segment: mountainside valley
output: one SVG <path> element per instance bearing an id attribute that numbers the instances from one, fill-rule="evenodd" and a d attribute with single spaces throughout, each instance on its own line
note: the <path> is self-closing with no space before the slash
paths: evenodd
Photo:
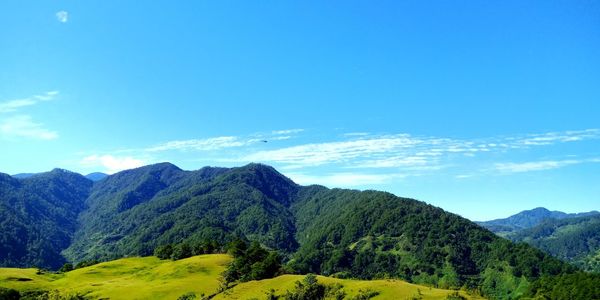
<path id="1" fill-rule="evenodd" d="M 477 223 L 502 236 L 516 242 L 525 242 L 549 254 L 562 260 L 571 262 L 584 270 L 592 272 L 600 272 L 600 213 L 596 211 L 569 214 L 557 211 L 550 211 L 544 208 L 534 208 L 536 209 L 521 212 L 508 218 Z"/>
<path id="2" fill-rule="evenodd" d="M 251 164 L 236 168 L 205 167 L 196 171 L 185 171 L 167 162 L 120 172 L 95 181 L 78 174 L 60 169 L 21 178 L 0 174 L 0 265 L 6 267 L 38 267 L 56 270 L 65 264 L 89 261 L 108 261 L 127 257 L 152 255 L 157 247 L 169 244 L 190 244 L 212 241 L 222 246 L 239 238 L 258 242 L 267 248 L 278 252 L 282 258 L 286 273 L 304 274 L 313 273 L 327 276 L 368 280 L 392 278 L 444 289 L 460 289 L 495 299 L 543 296 L 573 285 L 572 276 L 587 276 L 575 267 L 524 243 L 514 243 L 495 234 L 466 219 L 420 201 L 398 197 L 387 192 L 332 189 L 321 186 L 299 186 L 270 166 Z M 525 238 L 520 238 L 559 257 L 564 258 Z M 579 218 L 560 220 L 570 224 Z M 593 218 L 586 223 L 598 225 Z M 598 239 L 591 239 L 587 242 L 591 245 Z"/>

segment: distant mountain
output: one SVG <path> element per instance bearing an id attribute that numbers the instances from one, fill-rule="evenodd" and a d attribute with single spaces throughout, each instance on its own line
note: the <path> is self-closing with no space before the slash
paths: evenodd
<path id="1" fill-rule="evenodd" d="M 491 220 L 492 221 L 475 222 L 478 224 L 500 235 L 505 236 L 510 233 L 533 227 L 548 219 L 565 219 L 600 214 L 598 211 L 593 211 L 581 213 L 571 213 L 571 214 L 558 211 L 551 211 L 543 207 L 539 207 L 531 210 L 526 210 L 507 218 Z"/>
<path id="2" fill-rule="evenodd" d="M 17 174 L 11 175 L 13 177 L 19 179 L 29 178 L 30 177 L 37 174 L 38 173 L 21 173 Z"/>
<path id="3" fill-rule="evenodd" d="M 513 233 L 507 236 L 507 237 L 516 242 L 525 242 L 542 250 L 558 258 L 572 262 L 587 271 L 600 272 L 600 214 L 593 214 L 595 215 L 564 219 L 546 219 L 536 226 Z"/>
<path id="4" fill-rule="evenodd" d="M 104 173 L 98 172 L 95 172 L 85 175 L 85 177 L 93 181 L 99 181 L 107 177 L 108 177 L 108 175 Z"/>
<path id="5" fill-rule="evenodd" d="M 365 279 L 380 278 L 398 278 L 440 287 L 477 289 L 490 298 L 517 297 L 523 294 L 527 286 L 542 276 L 572 273 L 575 268 L 523 243 L 515 244 L 499 237 L 468 220 L 417 200 L 401 198 L 386 192 L 331 189 L 320 186 L 300 186 L 270 167 L 262 164 L 250 164 L 236 169 L 206 167 L 196 171 L 185 171 L 167 162 L 115 173 L 96 183 L 76 173 L 58 170 L 24 179 L 18 179 L 5 175 L 0 176 L 0 264 L 7 266 L 38 266 L 56 268 L 65 261 L 76 262 L 93 259 L 108 260 L 125 256 L 148 255 L 159 245 L 212 240 L 222 245 L 239 237 L 256 241 L 279 252 L 283 257 L 289 270 L 300 273 L 313 273 Z"/>

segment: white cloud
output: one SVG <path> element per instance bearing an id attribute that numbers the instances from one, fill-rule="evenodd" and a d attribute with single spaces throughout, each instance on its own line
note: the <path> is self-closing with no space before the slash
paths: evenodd
<path id="1" fill-rule="evenodd" d="M 236 147 L 240 147 L 248 144 L 250 142 L 246 140 L 241 140 L 240 138 L 232 136 L 224 136 L 222 137 L 218 137 L 202 139 L 181 140 L 177 141 L 171 141 L 152 147 L 146 149 L 146 151 L 152 152 L 163 151 L 176 150 L 187 151 L 192 150 L 201 151 L 218 150 L 224 148 Z"/>
<path id="2" fill-rule="evenodd" d="M 68 18 L 69 16 L 67 11 L 61 10 L 62 11 L 58 11 L 55 15 L 58 21 L 62 23 L 66 23 L 68 20 Z"/>
<path id="3" fill-rule="evenodd" d="M 82 166 L 87 167 L 103 167 L 105 173 L 112 174 L 124 170 L 140 167 L 147 164 L 142 160 L 127 156 L 125 157 L 118 157 L 110 155 L 91 155 L 84 158 L 80 162 Z"/>
<path id="4" fill-rule="evenodd" d="M 305 130 L 303 129 L 289 129 L 285 130 L 275 130 L 271 132 L 274 135 L 286 135 L 303 132 Z"/>
<path id="5" fill-rule="evenodd" d="M 548 160 L 544 161 L 529 162 L 519 163 L 496 163 L 495 166 L 496 170 L 503 172 L 512 173 L 518 173 L 525 172 L 546 170 L 560 168 L 566 166 L 577 164 L 584 162 L 580 160 Z"/>
<path id="6" fill-rule="evenodd" d="M 55 139 L 59 136 L 56 132 L 44 128 L 42 124 L 34 122 L 30 116 L 26 115 L 18 115 L 7 118 L 0 121 L 0 136 L 7 138 L 16 138 L 14 137 L 28 138 L 46 140 L 50 140 Z"/>
<path id="7" fill-rule="evenodd" d="M 298 133 L 304 131 L 304 129 L 289 129 L 287 130 L 280 130 L 272 131 L 271 134 L 256 134 L 249 136 L 225 136 L 200 139 L 178 140 L 170 141 L 154 146 L 145 149 L 144 151 L 153 152 L 177 150 L 182 151 L 209 151 L 247 146 L 253 144 L 265 141 L 275 141 L 288 140 L 292 138 L 292 134 Z"/>
<path id="8" fill-rule="evenodd" d="M 336 173 L 325 175 L 317 175 L 317 176 L 298 173 L 287 173 L 286 176 L 290 177 L 295 182 L 302 185 L 318 184 L 333 187 L 355 187 L 360 186 L 384 184 L 396 179 L 403 178 L 403 175 L 393 174 L 372 174 L 350 173 Z"/>
<path id="9" fill-rule="evenodd" d="M 422 140 L 412 138 L 408 135 L 396 135 L 391 136 L 367 139 L 362 139 L 347 141 L 306 144 L 273 150 L 260 151 L 246 156 L 241 160 L 248 161 L 266 161 L 307 166 L 317 166 L 330 163 L 336 163 L 347 162 L 356 159 L 387 153 L 404 148 L 412 148 L 416 145 L 422 143 Z"/>
<path id="10" fill-rule="evenodd" d="M 350 132 L 352 133 L 347 133 L 343 134 L 344 136 L 353 137 L 362 136 L 366 136 L 370 134 L 366 132 Z"/>
<path id="11" fill-rule="evenodd" d="M 11 100 L 0 103 L 0 113 L 9 113 L 18 111 L 21 108 L 34 105 L 42 101 L 49 101 L 54 99 L 58 95 L 59 91 L 51 91 L 40 95 L 34 95 L 27 98 Z"/>
<path id="12" fill-rule="evenodd" d="M 56 139 L 59 135 L 54 131 L 44 128 L 43 124 L 34 122 L 31 116 L 25 114 L 15 115 L 15 114 L 25 107 L 32 106 L 40 102 L 53 100 L 59 93 L 58 91 L 50 91 L 43 94 L 30 96 L 31 97 L 0 102 L 0 136 L 7 139 L 20 138 L 28 138 L 46 140 Z"/>
<path id="13" fill-rule="evenodd" d="M 549 145 L 557 143 L 573 142 L 578 141 L 593 139 L 600 139 L 600 129 L 585 129 L 587 130 L 570 131 L 556 132 L 552 132 L 541 134 L 537 134 L 529 135 L 525 137 L 520 139 L 516 139 L 514 145 L 519 146 L 540 146 Z"/>

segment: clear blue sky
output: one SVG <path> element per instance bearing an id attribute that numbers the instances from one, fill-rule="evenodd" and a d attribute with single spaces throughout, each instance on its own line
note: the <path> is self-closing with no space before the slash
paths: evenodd
<path id="1" fill-rule="evenodd" d="M 300 183 L 390 191 L 401 196 L 414 197 L 475 220 L 501 217 L 538 206 L 570 212 L 600 209 L 600 1 L 175 1 L 1 1 L 0 28 L 0 173 L 40 172 L 59 167 L 83 173 L 98 171 L 111 172 L 166 160 L 191 171 L 205 165 L 238 166 L 252 161 L 270 164 Z"/>

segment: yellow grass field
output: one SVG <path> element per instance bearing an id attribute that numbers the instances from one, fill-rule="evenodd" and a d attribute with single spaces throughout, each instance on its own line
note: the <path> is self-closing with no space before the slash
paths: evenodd
<path id="1" fill-rule="evenodd" d="M 338 283 L 342 285 L 344 290 L 347 294 L 347 299 L 349 299 L 357 294 L 359 290 L 365 290 L 369 289 L 380 293 L 372 299 L 395 299 L 399 300 L 408 299 L 444 299 L 454 291 L 433 288 L 412 284 L 399 280 L 360 280 L 340 279 L 321 276 L 318 276 L 318 282 L 325 284 L 333 284 Z M 275 278 L 258 281 L 253 281 L 240 284 L 225 293 L 217 295 L 214 299 L 265 299 L 267 291 L 274 289 L 277 295 L 285 294 L 285 290 L 293 290 L 296 281 L 302 281 L 304 275 L 283 275 Z M 468 299 L 484 299 L 470 296 L 461 291 L 460 294 Z"/>
<path id="2" fill-rule="evenodd" d="M 219 284 L 218 279 L 219 275 L 231 260 L 230 256 L 222 254 L 212 254 L 193 257 L 176 261 L 160 260 L 156 257 L 128 258 L 107 262 L 61 274 L 46 273 L 38 275 L 35 269 L 0 268 L 0 287 L 11 288 L 21 291 L 34 290 L 57 290 L 65 294 L 79 293 L 93 299 L 176 299 L 184 293 L 194 292 L 198 297 L 202 294 L 210 295 L 216 292 Z M 420 293 L 423 299 L 444 299 L 453 291 L 431 288 L 412 284 L 398 280 L 377 280 L 369 281 L 340 279 L 318 276 L 319 282 L 326 284 L 340 283 L 350 298 L 361 289 L 370 289 L 380 293 L 374 299 L 411 299 Z M 225 293 L 219 294 L 214 299 L 265 299 L 267 290 L 274 289 L 279 294 L 284 294 L 287 289 L 293 289 L 295 282 L 303 279 L 303 275 L 283 275 L 276 278 L 239 284 Z M 467 299 L 478 299 L 462 293 Z"/>

